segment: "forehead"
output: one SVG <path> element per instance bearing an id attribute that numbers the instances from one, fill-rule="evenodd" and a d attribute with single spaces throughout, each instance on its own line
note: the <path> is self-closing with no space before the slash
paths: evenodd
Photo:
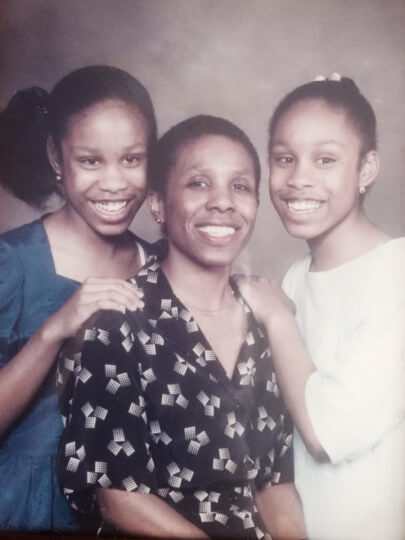
<path id="1" fill-rule="evenodd" d="M 205 134 L 199 137 L 189 140 L 181 144 L 175 153 L 173 167 L 177 167 L 182 166 L 186 167 L 201 166 L 214 166 L 220 163 L 225 164 L 236 169 L 242 167 L 253 171 L 254 168 L 253 159 L 243 143 L 224 135 L 210 134 Z"/>
<path id="2" fill-rule="evenodd" d="M 345 141 L 350 144 L 361 139 L 359 132 L 345 109 L 342 107 L 333 105 L 322 98 L 301 100 L 290 107 L 280 118 L 275 127 L 272 139 L 272 145 L 280 143 L 293 143 L 297 141 L 315 141 L 332 140 L 336 139 L 340 142 Z"/>
<path id="3" fill-rule="evenodd" d="M 67 123 L 65 131 L 65 138 L 76 134 L 79 132 L 94 131 L 105 132 L 115 130 L 118 126 L 122 129 L 125 125 L 128 130 L 134 129 L 141 130 L 147 129 L 147 124 L 142 114 L 136 105 L 130 104 L 118 99 L 105 99 L 93 104 L 74 114 L 69 117 Z"/>

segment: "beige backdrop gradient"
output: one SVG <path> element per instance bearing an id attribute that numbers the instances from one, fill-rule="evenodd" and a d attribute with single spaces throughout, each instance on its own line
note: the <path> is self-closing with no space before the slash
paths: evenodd
<path id="1" fill-rule="evenodd" d="M 34 85 L 50 89 L 68 71 L 89 64 L 104 63 L 118 66 L 131 72 L 147 86 L 155 103 L 160 133 L 184 118 L 200 112 L 227 117 L 245 129 L 259 150 L 263 168 L 261 202 L 256 229 L 249 246 L 240 258 L 237 269 L 280 277 L 295 258 L 307 251 L 304 244 L 287 236 L 270 204 L 267 191 L 266 132 L 269 116 L 280 98 L 296 85 L 309 81 L 318 74 L 334 71 L 353 77 L 374 106 L 379 124 L 379 144 L 382 164 L 379 180 L 368 197 L 366 207 L 371 218 L 394 236 L 405 235 L 405 203 L 404 172 L 405 142 L 405 0 L 0 0 L 0 108 L 4 106 L 16 90 Z M 0 233 L 31 220 L 39 213 L 0 190 Z M 150 241 L 159 234 L 144 208 L 131 227 Z"/>

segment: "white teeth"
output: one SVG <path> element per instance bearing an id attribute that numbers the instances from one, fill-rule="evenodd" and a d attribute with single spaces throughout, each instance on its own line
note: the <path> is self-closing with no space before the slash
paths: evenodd
<path id="1" fill-rule="evenodd" d="M 321 205 L 321 201 L 313 200 L 295 200 L 293 201 L 287 201 L 287 204 L 289 209 L 297 212 L 301 212 L 314 210 L 318 209 Z"/>
<path id="2" fill-rule="evenodd" d="M 218 237 L 225 237 L 230 235 L 234 233 L 235 232 L 235 228 L 230 226 L 220 226 L 209 225 L 205 226 L 197 227 L 200 228 L 198 229 L 206 233 L 211 236 Z"/>
<path id="3" fill-rule="evenodd" d="M 95 202 L 95 207 L 99 210 L 103 212 L 110 213 L 114 213 L 118 212 L 124 208 L 127 204 L 127 201 L 105 201 L 103 202 Z"/>

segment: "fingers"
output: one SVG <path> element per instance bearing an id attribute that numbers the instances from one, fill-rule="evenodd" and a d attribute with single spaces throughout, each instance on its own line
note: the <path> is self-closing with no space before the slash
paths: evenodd
<path id="1" fill-rule="evenodd" d="M 143 308 L 144 304 L 142 299 L 143 293 L 134 283 L 128 283 L 127 281 L 118 279 L 111 279 L 89 278 L 82 284 L 80 292 L 81 302 L 86 304 L 90 303 L 110 301 L 115 305 L 119 305 L 131 311 Z M 110 309 L 103 307 L 102 309 Z"/>
<path id="2" fill-rule="evenodd" d="M 59 339 L 65 339 L 75 334 L 79 328 L 91 315 L 100 310 L 113 310 L 125 313 L 126 310 L 134 311 L 143 308 L 144 303 L 140 296 L 143 296 L 142 291 L 136 288 L 136 283 L 129 283 L 124 280 L 114 279 L 88 278 L 56 313 L 51 316 L 53 326 L 56 328 L 55 333 Z"/>
<path id="3" fill-rule="evenodd" d="M 125 305 L 113 300 L 109 298 L 102 299 L 98 298 L 93 301 L 90 301 L 80 306 L 77 311 L 78 315 L 78 322 L 81 324 L 87 320 L 91 316 L 95 313 L 101 310 L 107 310 L 120 311 L 121 313 L 125 313 L 126 309 Z"/>
<path id="4" fill-rule="evenodd" d="M 295 309 L 294 305 L 281 288 L 280 283 L 276 280 L 254 275 L 246 275 L 236 274 L 232 276 L 233 282 L 236 286 L 257 317 L 263 320 L 270 315 L 277 313 L 286 309 L 290 312 L 294 313 Z"/>
<path id="5" fill-rule="evenodd" d="M 252 274 L 246 275 L 248 274 L 232 274 L 231 279 L 234 282 L 239 283 L 250 282 L 254 282 L 262 280 L 266 280 L 266 278 Z"/>
<path id="6" fill-rule="evenodd" d="M 265 285 L 279 286 L 278 281 L 271 279 L 265 277 L 252 274 L 250 275 L 236 274 L 231 275 L 231 281 L 238 287 L 247 287 L 252 284 L 253 286 L 258 285 L 267 286 Z"/>

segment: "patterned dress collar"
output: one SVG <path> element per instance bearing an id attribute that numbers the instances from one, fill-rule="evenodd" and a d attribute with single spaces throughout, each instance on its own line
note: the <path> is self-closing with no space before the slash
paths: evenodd
<path id="1" fill-rule="evenodd" d="M 242 386 L 249 386 L 253 384 L 255 367 L 256 348 L 263 345 L 264 336 L 250 309 L 237 289 L 234 289 L 236 297 L 243 306 L 247 319 L 247 331 L 241 346 L 232 377 L 228 377 L 221 363 L 217 358 L 208 341 L 191 313 L 174 293 L 157 259 L 155 258 L 140 270 L 136 277 L 136 284 L 145 295 L 145 307 L 143 311 L 143 316 L 155 332 L 163 337 L 167 345 L 185 361 L 193 366 L 197 364 L 210 370 L 208 375 L 233 390 L 241 385 L 241 380 L 244 380 Z"/>

